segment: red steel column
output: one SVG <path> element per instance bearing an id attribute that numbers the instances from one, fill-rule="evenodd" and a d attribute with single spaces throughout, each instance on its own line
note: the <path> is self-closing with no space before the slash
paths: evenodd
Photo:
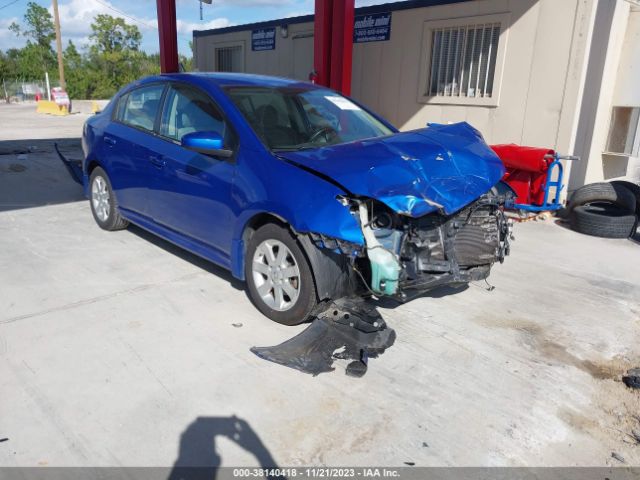
<path id="1" fill-rule="evenodd" d="M 157 11 L 159 35 L 161 73 L 174 73 L 179 72 L 178 50 L 177 43 L 176 8 L 176 0 L 156 0 L 157 6 Z"/>
<path id="2" fill-rule="evenodd" d="M 350 95 L 351 89 L 352 61 L 353 32 L 354 20 L 354 0 L 333 0 L 332 38 L 331 49 L 330 87 L 341 92 L 345 95 Z"/>
<path id="3" fill-rule="evenodd" d="M 333 6 L 334 0 L 315 0 L 314 33 L 314 68 L 316 75 L 315 82 L 326 87 L 330 85 L 330 79 L 332 28 L 332 24 Z"/>

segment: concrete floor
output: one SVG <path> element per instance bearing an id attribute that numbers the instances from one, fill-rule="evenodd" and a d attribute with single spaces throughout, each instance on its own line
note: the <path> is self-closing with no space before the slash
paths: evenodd
<path id="1" fill-rule="evenodd" d="M 497 288 L 489 293 L 481 283 L 459 292 L 441 289 L 402 306 L 381 308 L 382 314 L 399 335 L 395 345 L 372 363 L 363 379 L 347 378 L 341 369 L 315 378 L 259 359 L 248 351 L 251 346 L 277 344 L 304 328 L 279 326 L 266 319 L 252 307 L 241 286 L 228 273 L 135 228 L 111 234 L 96 227 L 79 187 L 70 180 L 45 138 L 78 138 L 85 116 L 53 117 L 35 115 L 33 106 L 0 106 L 0 440 L 0 466 L 30 466 L 170 466 L 174 464 L 255 465 L 271 457 L 280 465 L 364 465 L 473 466 L 513 465 L 524 466 L 620 465 L 611 452 L 621 455 L 627 464 L 640 465 L 640 448 L 628 437 L 632 429 L 640 430 L 640 394 L 627 389 L 618 378 L 629 367 L 640 365 L 640 243 L 636 240 L 606 240 L 579 235 L 551 221 L 517 224 L 511 258 L 494 268 L 490 281 Z M 75 142 L 64 144 L 70 155 L 80 155 Z M 39 147 L 25 157 L 14 154 L 30 146 Z"/>

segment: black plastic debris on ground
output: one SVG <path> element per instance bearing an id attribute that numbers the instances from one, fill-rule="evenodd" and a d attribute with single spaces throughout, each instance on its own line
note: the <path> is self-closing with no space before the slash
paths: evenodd
<path id="1" fill-rule="evenodd" d="M 640 388 L 640 368 L 632 368 L 627 371 L 627 374 L 622 377 L 622 381 L 627 387 L 636 389 Z"/>
<path id="2" fill-rule="evenodd" d="M 267 347 L 254 347 L 250 350 L 261 358 L 314 375 L 334 370 L 333 363 L 335 359 L 353 360 L 347 367 L 346 374 L 357 378 L 366 374 L 369 358 L 376 358 L 394 343 L 396 336 L 395 331 L 387 326 L 375 307 L 368 304 L 361 298 L 344 298 L 330 303 L 303 332 L 277 346 Z"/>

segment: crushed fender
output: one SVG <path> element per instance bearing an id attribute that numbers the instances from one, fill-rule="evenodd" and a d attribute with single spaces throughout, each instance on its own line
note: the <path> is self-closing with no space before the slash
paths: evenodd
<path id="1" fill-rule="evenodd" d="M 350 297 L 330 302 L 325 310 L 318 314 L 309 327 L 294 337 L 278 345 L 270 347 L 254 347 L 250 350 L 261 358 L 314 375 L 334 370 L 333 363 L 335 359 L 353 360 L 346 368 L 347 375 L 361 377 L 367 372 L 368 358 L 376 358 L 394 343 L 396 336 L 395 331 L 388 327 L 375 307 L 366 303 L 363 298 Z"/>

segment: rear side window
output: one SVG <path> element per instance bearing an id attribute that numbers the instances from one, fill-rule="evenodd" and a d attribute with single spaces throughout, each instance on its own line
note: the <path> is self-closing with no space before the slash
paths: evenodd
<path id="1" fill-rule="evenodd" d="M 224 140 L 225 148 L 233 148 L 236 142 L 227 121 L 221 111 L 206 94 L 195 89 L 178 85 L 174 85 L 168 90 L 164 106 L 160 128 L 160 135 L 180 142 L 184 135 L 195 132 L 218 132 Z"/>
<path id="2" fill-rule="evenodd" d="M 158 84 L 139 88 L 130 92 L 121 101 L 118 107 L 118 119 L 122 122 L 128 125 L 150 131 L 153 131 L 154 125 L 158 110 L 160 106 L 164 85 Z"/>

